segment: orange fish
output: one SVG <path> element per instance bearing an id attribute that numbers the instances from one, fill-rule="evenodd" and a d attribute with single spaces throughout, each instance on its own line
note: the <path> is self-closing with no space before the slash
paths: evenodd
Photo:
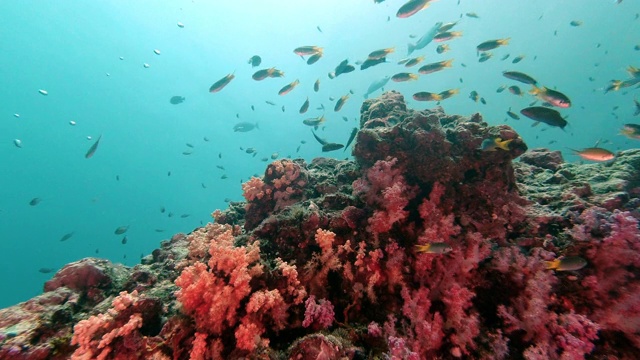
<path id="1" fill-rule="evenodd" d="M 451 246 L 443 242 L 433 242 L 435 243 L 430 243 L 422 245 L 416 245 L 415 248 L 416 252 L 420 253 L 439 254 L 443 254 L 447 253 L 452 250 Z"/>
<path id="2" fill-rule="evenodd" d="M 218 92 L 224 88 L 227 85 L 235 78 L 234 74 L 228 74 L 221 79 L 217 81 L 210 87 L 209 92 L 212 93 Z"/>
<path id="3" fill-rule="evenodd" d="M 393 48 L 387 48 L 378 50 L 371 52 L 368 56 L 368 60 L 377 60 L 381 59 L 385 57 L 389 54 L 395 51 L 395 48 L 391 47 Z"/>
<path id="4" fill-rule="evenodd" d="M 289 93 L 291 91 L 299 84 L 299 80 L 297 78 L 296 80 L 286 85 L 279 90 L 278 95 L 285 95 Z"/>
<path id="5" fill-rule="evenodd" d="M 410 0 L 400 7 L 400 8 L 397 12 L 396 16 L 399 18 L 407 18 L 428 7 L 429 3 L 433 0 Z"/>
<path id="6" fill-rule="evenodd" d="M 615 158 L 615 154 L 608 150 L 602 148 L 596 147 L 586 148 L 582 150 L 578 150 L 572 149 L 577 155 L 586 160 L 594 161 L 598 162 L 602 162 L 611 160 Z"/>
<path id="7" fill-rule="evenodd" d="M 442 100 L 442 96 L 438 94 L 424 91 L 413 94 L 413 98 L 418 101 L 438 101 Z"/>
<path id="8" fill-rule="evenodd" d="M 294 53 L 301 56 L 312 55 L 324 52 L 322 47 L 314 46 L 302 46 L 295 49 L 294 48 Z"/>
<path id="9" fill-rule="evenodd" d="M 401 82 L 413 80 L 417 80 L 418 79 L 418 75 L 410 73 L 406 73 L 402 72 L 404 73 L 398 73 L 392 76 L 391 80 L 395 82 Z"/>
<path id="10" fill-rule="evenodd" d="M 448 60 L 433 63 L 427 64 L 419 68 L 418 72 L 422 74 L 428 74 L 442 70 L 445 68 L 450 67 L 452 66 L 453 58 Z"/>
<path id="11" fill-rule="evenodd" d="M 342 96 L 336 103 L 334 110 L 336 112 L 340 111 L 343 106 L 349 97 L 349 94 Z"/>

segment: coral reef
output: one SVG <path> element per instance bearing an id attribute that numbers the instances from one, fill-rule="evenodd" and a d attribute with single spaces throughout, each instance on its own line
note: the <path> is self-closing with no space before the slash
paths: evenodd
<path id="1" fill-rule="evenodd" d="M 215 221 L 186 235 L 177 234 L 131 269 L 99 259 L 87 259 L 65 266 L 45 286 L 45 293 L 25 302 L 0 311 L 0 359 L 246 359 L 396 359 L 461 358 L 523 359 L 632 358 L 640 351 L 640 234 L 639 226 L 640 150 L 622 151 L 612 163 L 589 165 L 564 163 L 560 155 L 540 148 L 528 152 L 525 142 L 508 126 L 488 126 L 478 113 L 470 117 L 447 115 L 440 109 L 417 111 L 407 109 L 402 95 L 393 91 L 363 102 L 353 161 L 318 158 L 307 164 L 302 160 L 279 159 L 268 165 L 263 178 L 254 177 L 242 186 L 246 202 L 231 203 L 228 209 L 212 213 Z M 547 262 L 565 256 L 579 256 L 587 261 L 587 267 L 571 271 L 549 270 Z M 511 139 L 510 150 L 483 151 L 479 148 L 486 138 Z"/>

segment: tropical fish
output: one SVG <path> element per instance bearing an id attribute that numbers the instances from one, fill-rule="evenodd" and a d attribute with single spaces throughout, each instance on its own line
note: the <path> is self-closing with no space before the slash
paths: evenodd
<path id="1" fill-rule="evenodd" d="M 506 85 L 502 85 L 496 89 L 496 92 L 499 93 L 503 92 L 507 87 Z"/>
<path id="2" fill-rule="evenodd" d="M 176 105 L 181 103 L 185 101 L 185 97 L 181 96 L 174 96 L 169 99 L 170 103 Z"/>
<path id="3" fill-rule="evenodd" d="M 521 82 L 527 84 L 535 85 L 538 83 L 535 79 L 528 75 L 521 72 L 515 71 L 504 71 L 503 74 L 504 77 Z"/>
<path id="4" fill-rule="evenodd" d="M 402 5 L 397 12 L 396 15 L 399 18 L 407 18 L 424 9 L 428 7 L 429 3 L 433 0 L 410 0 Z"/>
<path id="5" fill-rule="evenodd" d="M 413 98 L 417 101 L 438 101 L 442 100 L 442 99 L 441 95 L 434 93 L 424 91 L 422 92 L 418 92 L 413 94 Z"/>
<path id="6" fill-rule="evenodd" d="M 343 147 L 343 144 L 331 143 L 317 136 L 313 130 L 312 129 L 312 133 L 314 137 L 322 146 L 322 151 L 325 152 L 337 150 Z"/>
<path id="7" fill-rule="evenodd" d="M 325 117 L 323 116 L 318 116 L 320 117 L 310 118 L 303 120 L 303 124 L 309 126 L 317 127 L 318 126 L 325 121 Z"/>
<path id="8" fill-rule="evenodd" d="M 469 98 L 475 102 L 478 102 L 479 98 L 479 95 L 477 91 L 474 90 L 470 92 L 469 97 Z"/>
<path id="9" fill-rule="evenodd" d="M 515 95 L 522 96 L 523 96 L 523 92 L 522 91 L 518 86 L 514 85 L 509 87 L 508 88 L 509 92 Z"/>
<path id="10" fill-rule="evenodd" d="M 491 58 L 492 58 L 493 55 L 491 53 L 487 52 L 483 52 L 480 56 L 478 60 L 479 63 L 485 62 Z"/>
<path id="11" fill-rule="evenodd" d="M 445 32 L 441 32 L 435 35 L 433 39 L 434 41 L 439 42 L 447 41 L 456 38 L 460 37 L 464 34 L 462 32 L 454 31 L 449 31 Z"/>
<path id="12" fill-rule="evenodd" d="M 524 59 L 525 55 L 518 55 L 520 56 L 516 56 L 512 61 L 513 65 L 514 64 L 518 63 Z"/>
<path id="13" fill-rule="evenodd" d="M 323 55 L 323 53 L 321 52 L 316 54 L 315 54 L 311 56 L 307 59 L 307 64 L 310 65 L 311 65 L 317 62 Z"/>
<path id="14" fill-rule="evenodd" d="M 502 39 L 490 40 L 480 43 L 476 48 L 478 53 L 479 52 L 484 52 L 495 49 L 501 46 L 507 45 L 509 42 L 510 38 L 506 38 Z"/>
<path id="15" fill-rule="evenodd" d="M 418 75 L 410 73 L 402 72 L 400 73 L 394 74 L 391 78 L 392 81 L 397 82 L 401 82 L 413 80 L 417 80 L 418 79 Z"/>
<path id="16" fill-rule="evenodd" d="M 35 206 L 39 204 L 42 200 L 42 199 L 37 197 L 30 200 L 29 205 L 31 206 Z"/>
<path id="17" fill-rule="evenodd" d="M 375 59 L 368 59 L 363 62 L 360 66 L 360 70 L 364 70 L 370 67 L 377 65 L 381 63 L 385 63 L 386 61 L 386 57 L 381 57 L 383 58 Z"/>
<path id="18" fill-rule="evenodd" d="M 389 76 L 385 76 L 385 77 L 379 80 L 372 82 L 364 95 L 364 98 L 367 99 L 369 95 L 384 87 L 390 79 L 390 77 Z"/>
<path id="19" fill-rule="evenodd" d="M 68 233 L 62 236 L 59 241 L 62 242 L 63 242 L 70 239 L 75 233 L 76 232 L 71 232 L 69 233 Z"/>
<path id="20" fill-rule="evenodd" d="M 302 114 L 306 113 L 309 107 L 309 98 L 307 97 L 306 101 L 303 103 L 299 110 L 299 113 Z"/>
<path id="21" fill-rule="evenodd" d="M 319 91 L 320 83 L 320 79 L 317 79 L 314 83 L 314 88 L 313 86 L 314 92 L 318 92 Z"/>
<path id="22" fill-rule="evenodd" d="M 583 268 L 587 265 L 587 261 L 580 257 L 576 256 L 564 257 L 563 256 L 558 258 L 551 261 L 546 261 L 544 262 L 546 269 L 550 270 L 561 271 L 574 271 L 579 270 Z"/>
<path id="23" fill-rule="evenodd" d="M 538 106 L 534 106 L 520 110 L 521 114 L 537 122 L 542 122 L 547 124 L 551 126 L 560 127 L 562 130 L 567 125 L 567 121 L 563 118 L 558 111 L 546 107 Z"/>
<path id="24" fill-rule="evenodd" d="M 513 139 L 503 140 L 499 137 L 491 138 L 484 139 L 480 147 L 480 150 L 485 151 L 496 151 L 497 149 L 501 149 L 506 151 L 510 150 L 509 146 Z"/>
<path id="25" fill-rule="evenodd" d="M 344 145 L 336 143 L 327 143 L 322 146 L 322 152 L 326 152 L 338 150 L 344 147 Z"/>
<path id="26" fill-rule="evenodd" d="M 438 22 L 432 27 L 414 44 L 409 43 L 407 46 L 408 50 L 407 56 L 411 55 L 413 51 L 422 49 L 428 45 L 433 39 L 436 34 L 440 31 L 442 24 L 441 22 Z"/>
<path id="27" fill-rule="evenodd" d="M 322 47 L 314 46 L 302 46 L 295 49 L 294 48 L 294 53 L 301 56 L 312 55 L 324 52 Z"/>
<path id="28" fill-rule="evenodd" d="M 455 21 L 457 22 L 451 22 L 443 24 L 440 26 L 437 32 L 446 32 L 452 29 L 459 21 Z"/>
<path id="29" fill-rule="evenodd" d="M 354 127 L 347 142 L 343 151 L 343 152 L 347 150 L 352 142 L 355 138 L 358 132 L 358 128 L 356 127 Z"/>
<path id="30" fill-rule="evenodd" d="M 257 55 L 253 55 L 248 61 L 248 63 L 252 65 L 252 67 L 256 67 L 260 65 L 262 61 L 261 57 Z"/>
<path id="31" fill-rule="evenodd" d="M 444 53 L 450 50 L 450 47 L 446 44 L 441 44 L 437 46 L 436 51 L 439 55 L 440 54 Z"/>
<path id="32" fill-rule="evenodd" d="M 425 56 L 421 56 L 413 58 L 407 60 L 404 64 L 405 67 L 411 67 L 416 65 L 419 63 L 424 60 Z"/>
<path id="33" fill-rule="evenodd" d="M 519 120 L 521 118 L 518 115 L 511 111 L 511 108 L 508 108 L 510 109 L 506 112 L 508 116 L 515 120 Z"/>
<path id="34" fill-rule="evenodd" d="M 579 20 L 572 20 L 570 23 L 570 25 L 575 27 L 580 26 L 584 23 L 583 22 Z"/>
<path id="35" fill-rule="evenodd" d="M 279 70 L 274 67 L 270 67 L 272 68 L 257 70 L 252 76 L 253 80 L 259 81 L 264 79 L 268 77 L 283 77 L 285 73 Z"/>
<path id="36" fill-rule="evenodd" d="M 449 245 L 443 242 L 435 242 L 422 245 L 415 245 L 415 249 L 417 253 L 439 254 L 444 254 L 449 252 L 453 249 Z"/>
<path id="37" fill-rule="evenodd" d="M 637 116 L 640 115 L 640 102 L 636 99 L 634 99 L 635 110 L 633 114 L 633 116 Z"/>
<path id="38" fill-rule="evenodd" d="M 624 81 L 618 80 L 611 80 L 610 83 L 606 89 L 605 88 L 605 93 L 606 93 L 610 91 L 617 91 L 623 88 L 632 86 L 640 82 L 640 77 L 638 78 L 632 78 Z"/>
<path id="39" fill-rule="evenodd" d="M 621 131 L 621 134 L 626 136 L 632 139 L 635 139 L 640 140 L 640 126 L 639 124 L 635 124 L 627 123 L 629 124 L 624 124 L 624 125 Z"/>
<path id="40" fill-rule="evenodd" d="M 41 273 L 46 274 L 51 273 L 55 271 L 55 269 L 51 268 L 44 268 L 44 267 L 37 270 Z"/>
<path id="41" fill-rule="evenodd" d="M 540 99 L 554 106 L 562 108 L 567 108 L 571 106 L 571 101 L 567 96 L 560 92 L 555 90 L 549 89 L 545 87 L 539 88 L 534 85 L 530 93 Z"/>
<path id="42" fill-rule="evenodd" d="M 449 98 L 459 93 L 459 89 L 451 89 L 440 92 L 438 95 L 440 96 L 441 100 L 444 100 Z"/>
<path id="43" fill-rule="evenodd" d="M 466 16 L 470 18 L 474 18 L 479 19 L 479 15 L 478 15 L 474 12 L 469 12 L 465 14 Z"/>
<path id="44" fill-rule="evenodd" d="M 234 132 L 247 132 L 253 130 L 254 128 L 258 128 L 259 129 L 257 121 L 256 123 L 245 122 L 241 122 L 236 124 L 233 126 Z"/>
<path id="45" fill-rule="evenodd" d="M 279 90 L 278 95 L 285 95 L 292 91 L 299 83 L 299 80 L 297 79 L 292 82 L 286 85 Z"/>
<path id="46" fill-rule="evenodd" d="M 355 67 L 352 65 L 348 64 L 348 59 L 344 59 L 335 69 L 334 72 L 330 73 L 329 76 L 330 78 L 334 78 L 342 74 L 348 73 L 354 71 Z"/>
<path id="47" fill-rule="evenodd" d="M 101 138 L 102 135 L 100 135 L 93 145 L 89 148 L 85 155 L 85 158 L 88 159 L 92 157 L 95 153 L 98 148 Z"/>
<path id="48" fill-rule="evenodd" d="M 22 141 L 19 139 L 14 139 L 13 142 L 16 147 L 21 148 L 22 148 Z"/>
<path id="49" fill-rule="evenodd" d="M 419 68 L 418 72 L 422 74 L 428 74 L 442 70 L 445 68 L 453 66 L 452 65 L 453 59 L 448 60 L 427 64 Z"/>
<path id="50" fill-rule="evenodd" d="M 580 150 L 570 149 L 583 159 L 587 160 L 592 161 L 602 162 L 611 160 L 615 158 L 615 154 L 610 151 L 603 148 L 595 147 L 587 148 Z"/>
<path id="51" fill-rule="evenodd" d="M 335 105 L 334 110 L 336 112 L 340 111 L 343 106 L 348 99 L 350 95 L 348 94 L 343 96 L 339 99 L 338 100 Z"/>
<path id="52" fill-rule="evenodd" d="M 390 47 L 392 48 L 387 48 L 378 50 L 371 52 L 368 56 L 368 60 L 378 60 L 385 57 L 389 54 L 394 52 L 396 48 Z"/>
<path id="53" fill-rule="evenodd" d="M 122 238 L 121 243 L 121 244 L 125 245 L 127 243 L 128 239 L 126 235 Z"/>
<path id="54" fill-rule="evenodd" d="M 120 235 L 126 233 L 128 231 L 129 225 L 125 225 L 127 226 L 122 226 L 118 227 L 114 230 L 114 234 L 116 235 Z"/>
<path id="55" fill-rule="evenodd" d="M 210 87 L 209 92 L 212 93 L 218 92 L 224 88 L 226 86 L 235 78 L 235 74 L 229 74 L 217 81 Z"/>

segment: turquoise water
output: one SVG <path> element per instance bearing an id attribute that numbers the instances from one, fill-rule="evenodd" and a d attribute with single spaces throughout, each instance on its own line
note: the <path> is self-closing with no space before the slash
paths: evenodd
<path id="1" fill-rule="evenodd" d="M 0 2 L 3 21 L 0 39 L 0 154 L 3 170 L 0 174 L 0 254 L 0 308 L 37 295 L 52 272 L 65 264 L 92 255 L 132 265 L 175 232 L 187 232 L 209 220 L 212 210 L 226 207 L 225 200 L 242 201 L 240 183 L 254 174 L 261 174 L 271 153 L 309 160 L 324 155 L 347 159 L 349 152 L 323 153 L 302 119 L 324 114 L 315 108 L 324 103 L 327 120 L 317 133 L 331 142 L 345 143 L 358 117 L 362 96 L 372 81 L 403 71 L 417 72 L 418 66 L 408 69 L 395 63 L 406 56 L 406 43 L 415 41 L 437 22 L 460 21 L 453 30 L 464 32 L 462 37 L 448 42 L 451 51 L 438 55 L 435 42 L 411 55 L 426 55 L 425 63 L 454 58 L 453 67 L 409 82 L 389 82 L 384 89 L 403 92 L 410 107 L 422 110 L 436 105 L 412 100 L 414 92 L 459 88 L 461 93 L 441 103 L 447 112 L 467 115 L 480 111 L 490 125 L 507 123 L 519 132 L 530 148 L 545 147 L 562 150 L 567 161 L 580 161 L 567 148 L 589 148 L 597 142 L 612 151 L 637 147 L 638 143 L 618 135 L 621 124 L 640 121 L 633 117 L 637 87 L 604 94 L 610 79 L 627 79 L 626 66 L 640 66 L 640 52 L 633 49 L 640 44 L 640 2 L 627 0 L 620 4 L 604 0 L 564 1 L 439 1 L 406 20 L 394 17 L 403 1 L 281 1 L 230 1 L 137 1 L 133 2 L 43 1 Z M 544 85 L 559 90 L 571 97 L 573 107 L 560 110 L 571 124 L 564 131 L 544 125 L 533 127 L 530 119 L 506 120 L 509 107 L 516 113 L 534 100 L 529 94 L 522 97 L 495 90 L 503 84 L 525 86 L 500 75 L 505 69 L 528 73 Z M 396 52 L 387 57 L 390 62 L 330 79 L 326 75 L 347 57 L 351 63 L 365 59 L 372 50 L 396 46 Z M 475 48 L 482 41 L 510 37 L 509 45 L 494 50 L 492 59 L 479 64 Z M 324 46 L 324 57 L 310 66 L 292 52 L 302 44 Z M 256 82 L 250 78 L 254 71 L 273 66 L 285 71 L 285 77 Z M 236 78 L 219 93 L 208 93 L 210 85 L 231 72 Z M 243 134 L 232 129 L 239 121 L 258 122 L 260 128 Z M 351 91 L 355 92 L 340 112 L 333 112 L 334 100 Z M 299 78 L 301 84 L 289 94 L 278 97 L 279 88 Z M 85 153 L 101 134 L 101 142 L 93 158 L 85 159 Z M 126 245 L 114 232 L 119 226 L 129 226 Z M 254 54 L 262 56 L 262 65 L 254 69 L 246 61 Z M 312 104 L 307 115 L 297 113 L 307 96 Z M 486 105 L 468 99 L 473 90 L 486 100 Z M 175 94 L 187 98 L 181 105 L 168 103 Z M 519 54 L 527 55 L 519 64 L 510 63 Z M 320 78 L 320 92 L 312 92 L 313 83 Z M 256 157 L 239 148 L 257 148 Z M 59 241 L 66 233 L 74 233 L 67 241 Z M 581 20 L 582 26 L 570 26 L 572 20 Z M 42 199 L 36 206 L 29 205 L 33 198 Z M 479 19 L 462 15 L 474 11 Z"/>

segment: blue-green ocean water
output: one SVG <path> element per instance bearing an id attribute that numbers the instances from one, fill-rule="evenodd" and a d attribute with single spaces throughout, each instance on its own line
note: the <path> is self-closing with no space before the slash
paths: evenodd
<path id="1" fill-rule="evenodd" d="M 187 232 L 209 221 L 212 210 L 226 207 L 225 199 L 242 200 L 240 182 L 264 171 L 263 158 L 275 154 L 310 160 L 320 155 L 348 158 L 351 151 L 323 153 L 302 119 L 325 114 L 327 120 L 317 133 L 330 141 L 345 143 L 356 122 L 364 93 L 372 81 L 407 70 L 396 62 L 406 56 L 406 43 L 415 41 L 437 22 L 461 21 L 453 28 L 464 35 L 449 42 L 450 52 L 438 55 L 435 42 L 411 55 L 426 55 L 425 63 L 454 58 L 453 68 L 401 83 L 389 82 L 384 89 L 401 91 L 411 108 L 422 109 L 437 105 L 412 100 L 412 93 L 460 88 L 460 94 L 441 103 L 447 112 L 468 115 L 479 111 L 490 125 L 509 124 L 519 132 L 530 148 L 545 147 L 561 150 L 568 161 L 580 161 L 567 148 L 586 148 L 597 143 L 613 151 L 637 147 L 639 142 L 618 135 L 621 124 L 640 121 L 633 117 L 637 87 L 604 94 L 610 79 L 627 79 L 626 66 L 640 66 L 640 34 L 640 1 L 578 0 L 569 1 L 441 0 L 406 20 L 394 17 L 403 0 L 388 0 L 376 5 L 372 0 L 100 1 L 0 1 L 0 158 L 3 166 L 0 175 L 0 308 L 36 295 L 53 273 L 40 273 L 40 269 L 56 270 L 68 262 L 95 255 L 132 266 L 175 232 Z M 529 89 L 500 75 L 505 69 L 525 72 L 546 86 L 560 90 L 571 98 L 573 107 L 560 110 L 571 124 L 564 131 L 544 125 L 533 127 L 530 119 L 506 120 L 509 107 L 516 113 L 535 99 L 529 95 L 518 97 L 495 89 L 504 84 Z M 372 50 L 396 46 L 396 52 L 388 56 L 389 63 L 330 79 L 326 76 L 341 60 L 363 61 Z M 493 58 L 480 64 L 475 47 L 482 41 L 510 37 L 510 44 L 493 51 Z M 314 65 L 307 65 L 292 49 L 304 45 L 324 46 L 324 57 Z M 286 72 L 284 79 L 251 80 L 254 71 L 273 66 Z M 219 93 L 208 93 L 209 86 L 230 72 L 237 77 Z M 239 121 L 259 122 L 259 129 L 244 133 L 232 131 Z M 334 100 L 351 91 L 355 92 L 340 112 L 333 112 Z M 279 88 L 299 78 L 300 86 L 285 96 L 277 96 Z M 93 158 L 85 159 L 85 153 L 101 134 L 103 138 Z M 262 66 L 253 69 L 246 61 L 254 54 L 262 56 Z M 311 104 L 308 114 L 300 115 L 297 110 L 308 96 Z M 474 89 L 486 100 L 486 105 L 468 99 Z M 128 225 L 126 245 L 114 229 Z M 168 102 L 173 95 L 185 96 L 185 102 L 174 106 Z M 320 92 L 312 92 L 313 82 L 320 78 Z M 188 143 L 194 146 L 192 155 L 183 155 Z M 523 62 L 511 64 L 512 58 L 525 54 Z M 257 148 L 256 157 L 239 148 Z M 60 237 L 73 231 L 73 236 L 64 242 Z M 42 200 L 36 206 L 29 205 L 34 197 Z M 572 20 L 582 21 L 582 26 L 570 26 Z M 315 109 L 322 104 L 327 108 L 326 112 Z M 464 16 L 471 11 L 480 18 Z"/>

